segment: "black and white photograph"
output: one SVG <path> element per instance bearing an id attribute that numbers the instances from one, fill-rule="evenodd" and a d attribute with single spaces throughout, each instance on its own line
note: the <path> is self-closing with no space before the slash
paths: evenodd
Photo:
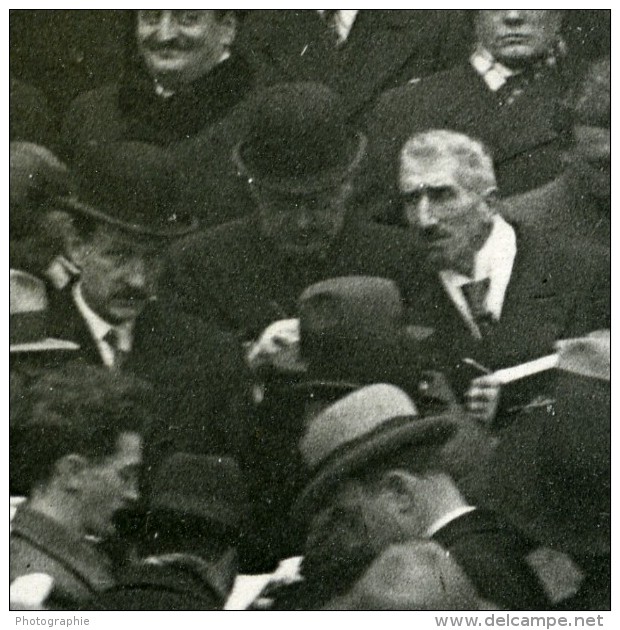
<path id="1" fill-rule="evenodd" d="M 427 611 L 423 628 L 510 625 L 611 626 L 611 49 L 612 9 L 226 9 L 9 9 L 9 494 L 9 607 L 14 628 L 52 619 L 109 627 L 127 611 Z M 191 616 L 199 628 L 213 618 Z"/>

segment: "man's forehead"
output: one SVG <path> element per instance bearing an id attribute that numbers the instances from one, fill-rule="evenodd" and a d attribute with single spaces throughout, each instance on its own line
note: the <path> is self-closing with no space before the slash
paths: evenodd
<path id="1" fill-rule="evenodd" d="M 435 160 L 431 160 L 427 157 L 423 156 L 405 156 L 402 161 L 400 176 L 401 183 L 409 189 L 417 187 L 441 187 L 458 185 L 457 174 L 458 165 L 454 160 L 446 158 Z"/>

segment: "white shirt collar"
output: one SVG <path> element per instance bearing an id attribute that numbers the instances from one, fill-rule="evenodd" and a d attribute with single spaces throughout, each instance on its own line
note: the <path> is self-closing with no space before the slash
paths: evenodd
<path id="1" fill-rule="evenodd" d="M 336 11 L 338 18 L 336 24 L 337 31 L 338 33 L 339 43 L 343 43 L 347 40 L 355 22 L 359 10 L 353 10 L 341 9 Z M 322 16 L 325 11 L 324 9 L 316 11 Z"/>
<path id="2" fill-rule="evenodd" d="M 106 321 L 93 311 L 84 299 L 81 287 L 81 283 L 77 282 L 72 289 L 72 294 L 77 308 L 84 319 L 98 347 L 100 353 L 105 365 L 110 366 L 114 365 L 114 350 L 108 343 L 105 338 L 113 328 L 117 331 L 119 342 L 119 348 L 128 353 L 131 349 L 133 338 L 133 330 L 135 322 L 132 319 L 115 326 Z"/>
<path id="3" fill-rule="evenodd" d="M 496 214 L 493 219 L 493 226 L 490 234 L 484 245 L 476 254 L 473 277 L 469 278 L 453 270 L 444 270 L 440 272 L 440 278 L 450 297 L 470 328 L 474 337 L 481 338 L 480 333 L 471 315 L 469 307 L 460 287 L 469 282 L 489 278 L 490 284 L 486 302 L 486 308 L 496 321 L 500 319 L 503 307 L 505 295 L 509 284 L 517 251 L 516 235 L 514 229 L 500 215 Z"/>
<path id="4" fill-rule="evenodd" d="M 449 512 L 439 519 L 432 523 L 426 532 L 426 537 L 430 538 L 449 523 L 466 514 L 475 510 L 476 508 L 472 506 L 466 506 L 464 507 L 457 508 Z"/>
<path id="5" fill-rule="evenodd" d="M 513 76 L 517 73 L 496 60 L 491 53 L 482 46 L 478 46 L 470 58 L 470 63 L 475 70 L 483 79 L 491 91 L 496 92 L 504 85 L 509 77 Z"/>

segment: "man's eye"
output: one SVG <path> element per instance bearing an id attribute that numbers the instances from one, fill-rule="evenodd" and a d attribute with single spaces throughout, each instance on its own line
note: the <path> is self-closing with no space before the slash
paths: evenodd
<path id="1" fill-rule="evenodd" d="M 157 10 L 139 10 L 139 19 L 144 23 L 152 25 L 158 23 L 161 19 L 161 11 Z"/>
<path id="2" fill-rule="evenodd" d="M 402 194 L 401 196 L 403 203 L 411 205 L 417 205 L 422 197 L 422 192 L 417 190 Z"/>
<path id="3" fill-rule="evenodd" d="M 440 203 L 448 201 L 454 198 L 454 193 L 452 189 L 448 188 L 438 188 L 434 189 L 429 189 L 429 197 L 432 201 Z"/>

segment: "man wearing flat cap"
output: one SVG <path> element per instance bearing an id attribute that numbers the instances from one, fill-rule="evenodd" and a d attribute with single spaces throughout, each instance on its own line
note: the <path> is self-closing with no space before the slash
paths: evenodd
<path id="1" fill-rule="evenodd" d="M 305 594 L 312 606 L 322 605 L 331 598 L 345 595 L 376 559 L 392 545 L 429 538 L 448 550 L 473 585 L 480 598 L 509 609 L 537 609 L 545 607 L 547 603 L 542 587 L 524 561 L 529 545 L 515 530 L 491 513 L 475 507 L 469 500 L 478 484 L 478 474 L 491 452 L 492 444 L 485 432 L 454 411 L 440 415 L 420 417 L 414 402 L 401 390 L 388 384 L 375 384 L 360 389 L 337 401 L 311 419 L 299 444 L 300 453 L 309 472 L 309 480 L 299 496 L 293 509 L 294 518 L 308 532 L 301 572 L 307 581 Z"/>
<path id="2" fill-rule="evenodd" d="M 61 234 L 65 257 L 76 267 L 77 275 L 63 290 L 48 290 L 46 336 L 75 343 L 80 349 L 72 354 L 75 360 L 135 374 L 154 384 L 162 402 L 162 434 L 151 436 L 153 440 L 189 449 L 220 449 L 225 453 L 240 436 L 239 430 L 228 427 L 230 406 L 247 389 L 243 360 L 232 339 L 191 316 L 163 306 L 158 299 L 163 258 L 169 243 L 195 229 L 196 223 L 190 216 L 183 216 L 176 205 L 177 176 L 175 166 L 162 150 L 144 143 L 121 142 L 85 148 L 72 165 L 74 184 L 71 194 L 56 198 L 51 214 Z"/>
<path id="3" fill-rule="evenodd" d="M 215 322 L 224 329 L 234 331 L 245 341 L 256 341 L 266 327 L 274 322 L 297 317 L 297 298 L 307 286 L 331 276 L 370 275 L 390 278 L 400 282 L 411 265 L 407 241 L 397 230 L 358 223 L 354 217 L 351 202 L 354 177 L 365 155 L 366 137 L 347 124 L 340 97 L 319 83 L 279 84 L 263 93 L 253 103 L 253 127 L 235 149 L 234 158 L 252 196 L 255 210 L 251 216 L 185 239 L 171 253 L 171 268 L 176 296 L 186 311 Z"/>

